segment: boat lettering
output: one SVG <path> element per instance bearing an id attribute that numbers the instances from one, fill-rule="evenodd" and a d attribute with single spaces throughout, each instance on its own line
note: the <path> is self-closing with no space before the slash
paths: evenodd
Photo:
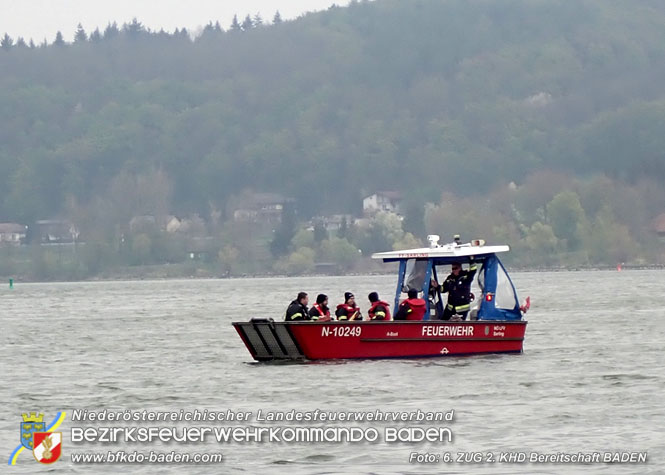
<path id="1" fill-rule="evenodd" d="M 387 332 L 386 336 L 389 337 L 397 337 L 399 335 L 398 332 Z"/>
<path id="2" fill-rule="evenodd" d="M 506 327 L 503 325 L 500 326 L 496 325 L 493 328 L 493 336 L 505 337 L 505 331 Z"/>
<path id="3" fill-rule="evenodd" d="M 427 257 L 429 256 L 425 253 L 402 253 L 398 254 L 399 259 L 400 258 L 418 258 Z"/>
<path id="4" fill-rule="evenodd" d="M 326 337 L 330 336 L 337 337 L 358 337 L 361 335 L 362 329 L 360 326 L 335 325 L 333 326 L 328 326 L 322 327 L 322 331 L 321 336 Z"/>
<path id="5" fill-rule="evenodd" d="M 447 325 L 430 325 L 428 326 L 424 326 L 422 332 L 423 336 L 469 336 L 473 336 L 474 332 L 474 326 L 470 325 L 459 326 Z"/>

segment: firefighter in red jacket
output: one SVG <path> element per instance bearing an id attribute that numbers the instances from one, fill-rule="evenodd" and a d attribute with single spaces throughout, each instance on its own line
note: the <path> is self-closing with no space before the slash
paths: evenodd
<path id="1" fill-rule="evenodd" d="M 350 292 L 346 292 L 344 295 L 345 301 L 343 304 L 339 304 L 336 309 L 335 314 L 338 320 L 343 321 L 355 321 L 362 320 L 362 315 L 358 306 L 356 305 L 354 295 Z"/>
<path id="2" fill-rule="evenodd" d="M 418 297 L 418 289 L 410 289 L 408 292 L 408 298 L 401 302 L 395 315 L 394 320 L 422 320 L 425 314 L 426 308 L 426 301 Z"/>
<path id="3" fill-rule="evenodd" d="M 387 302 L 380 300 L 377 292 L 371 292 L 368 296 L 371 305 L 368 311 L 368 316 L 370 320 L 381 321 L 379 320 L 387 321 L 391 320 L 391 316 L 389 306 Z"/>
<path id="4" fill-rule="evenodd" d="M 316 321 L 323 322 L 331 320 L 331 316 L 330 311 L 328 307 L 328 297 L 324 294 L 319 294 L 316 299 L 316 303 L 310 308 L 309 313 L 312 321 Z"/>

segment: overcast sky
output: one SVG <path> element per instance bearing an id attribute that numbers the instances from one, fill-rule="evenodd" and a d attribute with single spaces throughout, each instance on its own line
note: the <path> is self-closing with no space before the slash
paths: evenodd
<path id="1" fill-rule="evenodd" d="M 233 16 L 236 12 L 241 21 L 248 13 L 253 15 L 259 12 L 264 19 L 271 20 L 278 9 L 283 19 L 294 18 L 306 12 L 327 9 L 331 4 L 347 5 L 349 0 L 93 0 L 0 0 L 0 36 L 7 32 L 14 39 L 20 36 L 27 40 L 31 38 L 37 43 L 46 38 L 50 43 L 59 29 L 67 40 L 71 40 L 79 21 L 88 33 L 98 27 L 102 30 L 110 22 L 116 21 L 120 25 L 136 17 L 145 25 L 154 30 L 164 29 L 168 31 L 185 27 L 192 33 L 210 21 L 219 21 L 224 29 L 228 29 Z"/>

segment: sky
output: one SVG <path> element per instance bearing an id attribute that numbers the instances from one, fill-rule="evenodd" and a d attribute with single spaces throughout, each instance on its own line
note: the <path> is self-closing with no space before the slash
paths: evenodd
<path id="1" fill-rule="evenodd" d="M 46 38 L 51 43 L 57 31 L 61 31 L 66 41 L 71 41 L 79 21 L 88 33 L 99 27 L 102 32 L 107 23 L 115 21 L 120 25 L 131 20 L 135 17 L 150 29 L 172 31 L 176 28 L 186 27 L 190 33 L 195 33 L 209 22 L 219 21 L 224 29 L 228 29 L 234 14 L 238 14 L 240 21 L 248 14 L 253 15 L 259 12 L 264 19 L 271 20 L 278 9 L 283 19 L 293 19 L 309 11 L 323 10 L 334 4 L 342 6 L 348 4 L 348 0 L 150 0 L 0 0 L 0 37 L 7 33 L 14 39 L 22 36 L 26 41 L 32 38 L 37 44 Z"/>

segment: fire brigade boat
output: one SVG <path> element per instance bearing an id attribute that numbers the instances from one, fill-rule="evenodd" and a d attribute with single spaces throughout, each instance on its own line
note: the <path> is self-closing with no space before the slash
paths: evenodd
<path id="1" fill-rule="evenodd" d="M 521 353 L 527 322 L 522 318 L 529 306 L 529 298 L 521 307 L 515 288 L 497 254 L 510 251 L 507 245 L 487 245 L 481 240 L 464 244 L 454 243 L 438 245 L 438 236 L 428 236 L 430 247 L 373 254 L 372 258 L 399 264 L 393 312 L 397 309 L 401 298 L 410 289 L 417 288 L 428 306 L 422 321 L 338 321 L 322 322 L 300 321 L 276 321 L 265 318 L 254 318 L 247 322 L 232 323 L 254 359 L 258 361 L 281 360 L 315 360 L 338 359 L 438 357 L 498 353 Z M 447 321 L 440 320 L 445 304 L 445 295 L 431 282 L 441 282 L 446 276 L 452 263 L 468 264 L 474 262 L 478 268 L 472 286 L 473 301 L 467 320 L 452 319 Z"/>

